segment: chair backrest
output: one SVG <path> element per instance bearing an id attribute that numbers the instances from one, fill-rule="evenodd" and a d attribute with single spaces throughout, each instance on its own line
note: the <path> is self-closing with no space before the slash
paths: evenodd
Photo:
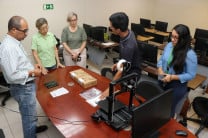
<path id="1" fill-rule="evenodd" d="M 87 24 L 85 24 L 84 22 L 83 27 L 87 35 L 87 37 L 89 37 L 90 39 L 91 35 L 91 28 L 94 26 Z"/>
<path id="2" fill-rule="evenodd" d="M 102 68 L 100 73 L 102 77 L 103 76 L 106 77 L 111 80 L 112 80 L 114 75 L 115 75 L 115 72 L 111 70 L 113 69 L 106 67 L 104 68 Z"/>
<path id="3" fill-rule="evenodd" d="M 105 41 L 104 37 L 106 32 L 107 32 L 107 27 L 101 26 L 94 26 L 96 27 L 92 27 L 91 30 L 91 38 L 95 40 L 100 42 L 104 42 Z"/>
<path id="4" fill-rule="evenodd" d="M 195 30 L 194 37 L 195 39 L 200 38 L 207 38 L 208 36 L 208 30 L 197 28 Z"/>
<path id="5" fill-rule="evenodd" d="M 157 21 L 156 20 L 155 27 L 156 30 L 166 32 L 167 31 L 168 23 L 167 22 Z"/>
<path id="6" fill-rule="evenodd" d="M 134 32 L 135 36 L 140 35 L 145 35 L 145 30 L 143 25 L 134 23 L 131 23 L 131 30 Z"/>
<path id="7" fill-rule="evenodd" d="M 9 86 L 9 84 L 7 84 L 6 80 L 5 80 L 2 72 L 0 70 L 0 85 Z"/>
<path id="8" fill-rule="evenodd" d="M 151 20 L 150 19 L 140 18 L 140 24 L 144 26 L 146 28 L 151 28 Z"/>
<path id="9" fill-rule="evenodd" d="M 59 38 L 55 35 L 54 34 L 55 40 L 56 38 L 57 44 L 56 45 L 57 49 L 60 47 L 61 43 Z"/>
<path id="10" fill-rule="evenodd" d="M 140 96 L 145 99 L 145 101 L 150 99 L 158 95 L 163 92 L 165 91 L 159 86 L 160 85 L 153 82 L 147 81 L 141 81 L 137 86 L 136 90 L 136 94 Z"/>
<path id="11" fill-rule="evenodd" d="M 110 40 L 118 43 L 120 42 L 120 36 L 119 35 L 111 34 L 110 36 Z"/>
<path id="12" fill-rule="evenodd" d="M 193 108 L 197 115 L 200 117 L 204 118 L 208 118 L 208 98 L 204 97 L 195 97 L 193 101 Z"/>

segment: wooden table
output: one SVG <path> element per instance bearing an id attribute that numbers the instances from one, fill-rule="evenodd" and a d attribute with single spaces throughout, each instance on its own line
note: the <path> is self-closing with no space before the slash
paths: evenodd
<path id="1" fill-rule="evenodd" d="M 137 35 L 137 40 L 140 41 L 148 41 L 154 39 L 154 37 L 152 36 L 145 36 Z"/>
<path id="2" fill-rule="evenodd" d="M 195 78 L 188 82 L 188 87 L 194 90 L 198 87 L 205 81 L 207 77 L 199 74 L 196 74 Z"/>
<path id="3" fill-rule="evenodd" d="M 107 55 L 107 50 L 119 46 L 119 43 L 114 42 L 110 41 L 108 43 L 104 43 L 96 41 L 92 39 L 88 39 L 87 42 L 87 49 L 88 49 L 87 51 L 88 59 L 94 63 L 95 64 L 99 66 L 101 66 L 102 65 L 104 60 Z"/>
<path id="4" fill-rule="evenodd" d="M 156 42 L 152 41 L 148 41 L 148 44 L 150 44 L 158 47 L 158 49 L 163 50 L 164 50 L 164 49 L 166 45 L 164 42 L 163 44 Z"/>
<path id="5" fill-rule="evenodd" d="M 163 36 L 168 37 L 169 36 L 169 32 L 164 32 L 153 29 L 147 28 L 145 28 L 145 32 L 151 33 Z"/>
<path id="6" fill-rule="evenodd" d="M 37 89 L 37 98 L 42 108 L 51 121 L 63 135 L 64 137 L 83 138 L 130 138 L 131 136 L 130 131 L 116 131 L 103 122 L 97 123 L 93 121 L 90 116 L 99 108 L 97 107 L 95 108 L 88 104 L 79 94 L 85 90 L 69 76 L 69 72 L 81 68 L 77 66 L 69 66 L 71 67 L 60 68 L 55 70 L 51 72 L 47 75 L 36 79 Z M 178 138 L 174 133 L 176 129 L 182 129 L 188 131 L 189 138 L 194 138 L 196 137 L 192 134 L 184 127 L 172 119 L 164 126 L 160 130 L 161 134 L 160 138 L 166 138 L 171 137 Z M 98 79 L 97 85 L 95 87 L 101 91 L 105 90 L 108 86 L 110 80 L 95 73 L 86 69 L 82 69 L 88 73 Z M 53 90 L 62 87 L 68 89 L 69 93 L 58 97 L 54 98 L 49 94 Z M 44 85 L 45 82 L 51 81 L 52 80 L 56 80 L 59 84 L 58 86 L 50 89 L 47 89 Z M 72 86 L 68 86 L 69 81 L 75 84 Z M 123 100 L 126 100 L 126 95 L 122 96 Z"/>
<path id="7" fill-rule="evenodd" d="M 87 42 L 89 45 L 101 48 L 103 49 L 110 48 L 114 47 L 119 46 L 119 43 L 111 41 L 105 43 L 97 41 L 92 39 L 88 39 Z"/>

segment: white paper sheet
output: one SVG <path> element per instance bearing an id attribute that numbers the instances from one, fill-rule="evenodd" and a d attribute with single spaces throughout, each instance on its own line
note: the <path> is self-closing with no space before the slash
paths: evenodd
<path id="1" fill-rule="evenodd" d="M 50 93 L 53 98 L 63 95 L 69 93 L 69 91 L 63 87 L 60 88 L 52 91 Z"/>

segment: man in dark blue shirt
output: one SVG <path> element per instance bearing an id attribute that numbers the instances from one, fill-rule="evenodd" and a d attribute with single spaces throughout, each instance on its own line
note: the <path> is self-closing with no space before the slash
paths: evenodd
<path id="1" fill-rule="evenodd" d="M 135 72 L 139 74 L 139 78 L 140 77 L 141 71 L 141 53 L 138 48 L 136 39 L 134 33 L 130 30 L 128 29 L 129 19 L 127 15 L 125 13 L 121 12 L 117 12 L 117 13 L 112 14 L 109 19 L 110 21 L 110 27 L 112 31 L 113 34 L 121 36 L 120 37 L 120 59 L 123 59 L 130 63 L 131 66 L 130 67 L 125 73 L 125 74 L 129 74 Z M 121 70 L 117 70 L 116 74 L 114 75 L 113 80 L 116 80 L 120 78 L 124 74 Z M 107 89 L 102 93 L 102 97 L 104 97 L 108 96 L 109 92 L 109 89 Z M 115 64 L 111 67 L 114 72 L 117 68 L 117 64 Z"/>

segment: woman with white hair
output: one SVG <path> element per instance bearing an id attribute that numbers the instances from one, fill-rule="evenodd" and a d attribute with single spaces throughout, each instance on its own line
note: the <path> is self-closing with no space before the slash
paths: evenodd
<path id="1" fill-rule="evenodd" d="M 67 20 L 69 24 L 69 26 L 68 26 L 63 29 L 61 37 L 62 43 L 64 47 L 63 55 L 65 64 L 66 66 L 70 66 L 77 65 L 85 68 L 86 66 L 86 44 L 87 36 L 83 28 L 79 27 L 77 23 L 78 18 L 76 13 L 72 12 L 71 11 L 68 15 Z"/>

